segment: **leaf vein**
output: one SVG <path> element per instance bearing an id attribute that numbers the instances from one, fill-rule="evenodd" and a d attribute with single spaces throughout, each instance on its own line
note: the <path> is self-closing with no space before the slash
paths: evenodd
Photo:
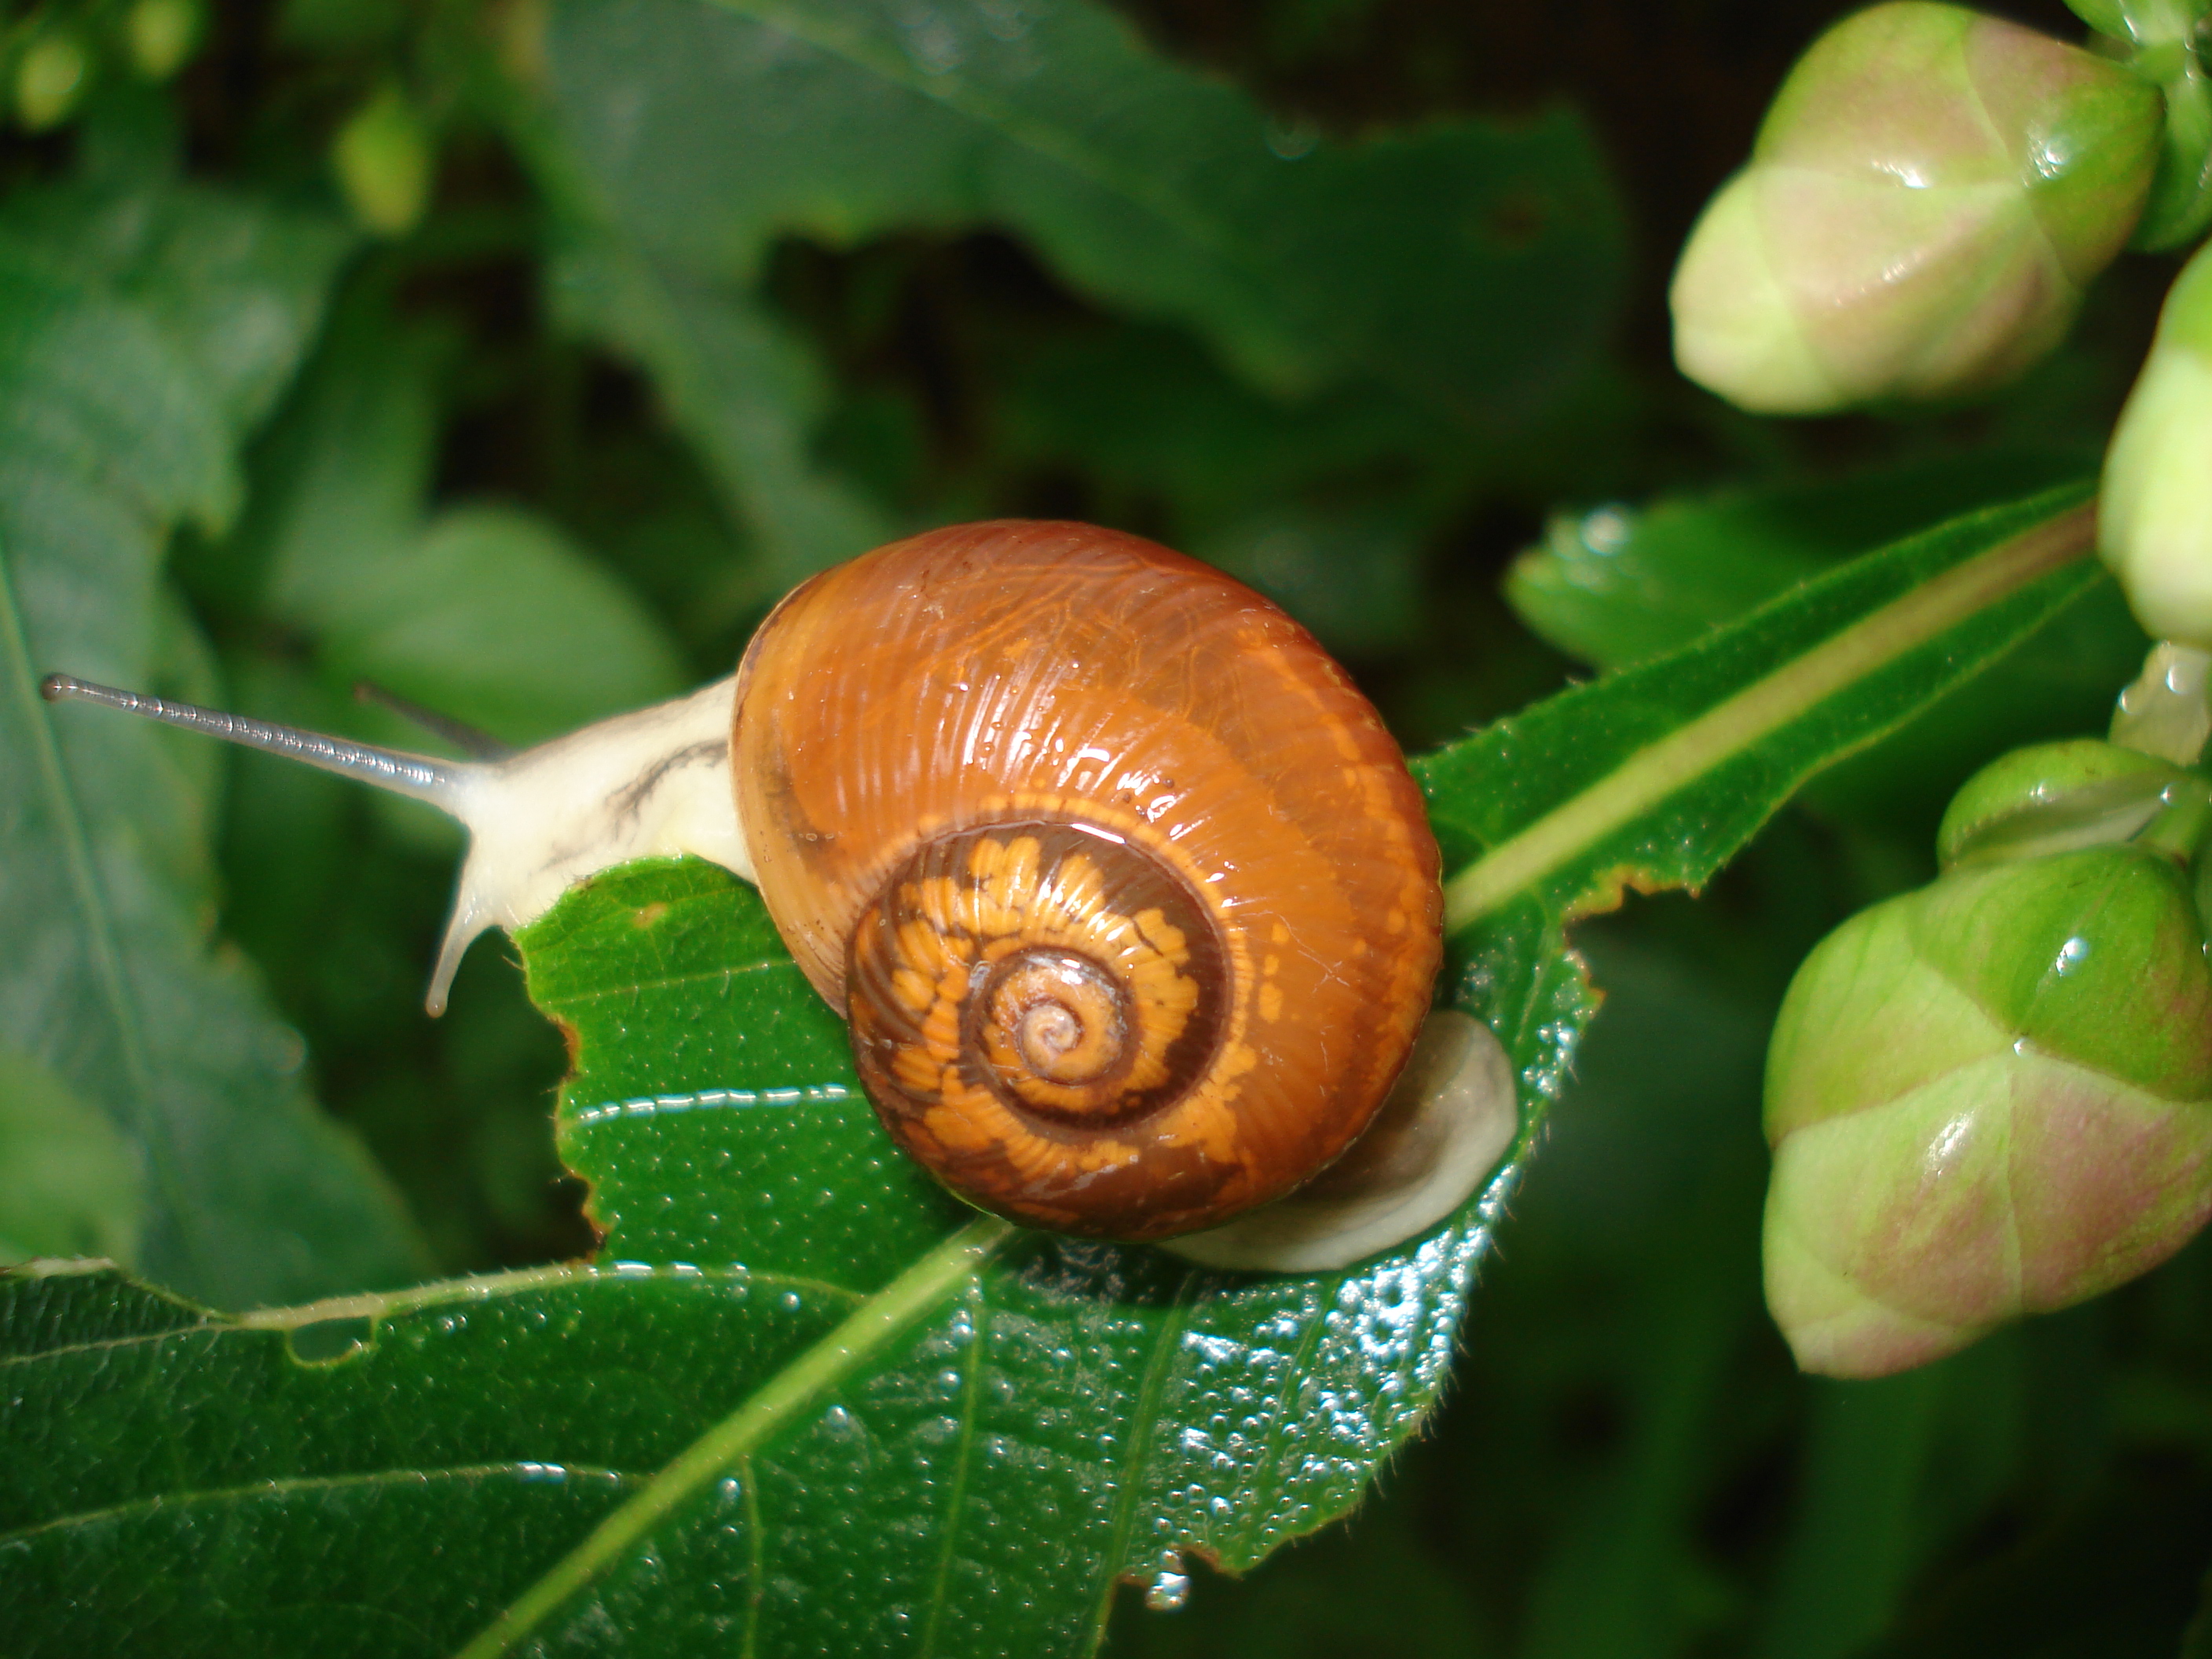
<path id="1" fill-rule="evenodd" d="M 0 1534 L 0 1547 L 20 1545 L 43 1535 L 151 1514 L 170 1508 L 254 1501 L 304 1492 L 365 1489 L 397 1485 L 418 1486 L 433 1482 L 469 1482 L 507 1476 L 535 1484 L 554 1484 L 541 1464 L 520 1462 L 434 1468 L 405 1468 L 327 1476 L 306 1476 L 257 1480 L 235 1486 L 164 1492 L 58 1517 Z M 562 1465 L 560 1483 L 574 1479 L 602 1480 L 623 1489 L 644 1483 L 646 1474 L 598 1466 Z"/>
<path id="2" fill-rule="evenodd" d="M 957 1545 L 959 1519 L 966 1501 L 981 1392 L 981 1380 L 988 1363 L 988 1334 L 991 1306 L 981 1274 L 968 1297 L 975 1323 L 970 1340 L 970 1358 L 963 1384 L 960 1425 L 952 1485 L 943 1522 L 945 1537 L 937 1567 L 928 1615 L 924 1626 L 921 1651 L 921 1659 L 929 1659 L 935 1652 Z"/>
<path id="3" fill-rule="evenodd" d="M 1129 1446 L 1124 1456 L 1107 1547 L 1102 1557 L 1102 1580 L 1094 1599 L 1097 1625 L 1102 1630 L 1111 1610 L 1114 1590 L 1128 1566 L 1126 1559 L 1144 1488 L 1143 1465 L 1150 1452 L 1152 1426 L 1173 1358 L 1189 1322 L 1196 1288 L 1202 1276 L 1194 1269 L 1185 1273 L 1155 1334 L 1134 1404 Z"/>

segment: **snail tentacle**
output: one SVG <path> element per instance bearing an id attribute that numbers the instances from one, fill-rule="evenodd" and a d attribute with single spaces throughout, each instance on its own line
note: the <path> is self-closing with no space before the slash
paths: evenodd
<path id="1" fill-rule="evenodd" d="M 634 859 L 692 854 L 753 878 L 741 830 L 732 811 L 727 736 L 733 680 L 726 678 L 678 699 L 613 718 L 494 762 L 443 760 L 114 689 L 55 673 L 41 684 L 47 701 L 88 701 L 293 759 L 432 805 L 462 823 L 471 842 L 425 1000 L 430 1014 L 442 1013 L 454 974 L 471 942 L 491 926 L 516 929 L 545 913 L 568 888 L 596 872 Z"/>

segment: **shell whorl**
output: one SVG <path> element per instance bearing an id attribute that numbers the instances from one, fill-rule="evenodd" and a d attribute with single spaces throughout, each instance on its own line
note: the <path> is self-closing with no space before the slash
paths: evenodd
<path id="1" fill-rule="evenodd" d="M 740 670 L 732 755 L 738 811 L 769 912 L 817 989 L 848 1012 L 862 1082 L 893 1136 L 956 1190 L 988 1208 L 1060 1231 L 1141 1239 L 1207 1227 L 1302 1184 L 1356 1138 L 1389 1089 L 1425 1012 L 1440 950 L 1437 857 L 1418 793 L 1376 714 L 1311 638 L 1271 604 L 1207 567 L 1138 538 L 1085 526 L 1015 522 L 961 526 L 896 544 L 817 577 L 787 599 L 760 631 Z"/>

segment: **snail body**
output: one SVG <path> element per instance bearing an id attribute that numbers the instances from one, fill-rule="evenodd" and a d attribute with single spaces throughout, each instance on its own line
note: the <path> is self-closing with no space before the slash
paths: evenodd
<path id="1" fill-rule="evenodd" d="M 734 678 L 492 763 L 434 761 L 51 678 L 47 696 L 90 697 L 301 759 L 440 805 L 469 827 L 471 842 L 430 996 L 434 1012 L 465 945 L 485 927 L 527 922 L 592 870 L 638 857 L 697 853 L 754 882 L 809 982 L 847 1018 L 862 1084 L 892 1137 L 963 1197 L 1029 1224 L 1092 1236 L 1150 1240 L 1212 1228 L 1292 1192 L 1338 1159 L 1378 1115 L 1425 1021 L 1442 946 L 1438 855 L 1418 791 L 1375 711 L 1313 639 L 1274 605 L 1208 567 L 1136 538 L 1084 525 L 1007 522 L 950 527 L 882 548 L 802 584 L 763 623 Z M 1474 1182 L 1459 1157 L 1446 1192 L 1388 1205 L 1402 1237 L 1455 1208 Z M 1512 1134 L 1511 1079 L 1486 1098 L 1484 1171 Z M 1504 1057 L 1485 1027 L 1480 1033 L 1462 1074 L 1498 1075 Z M 1255 1267 L 1281 1247 L 1226 1244 L 1206 1260 Z M 1425 1084 L 1409 1111 L 1448 1091 Z"/>

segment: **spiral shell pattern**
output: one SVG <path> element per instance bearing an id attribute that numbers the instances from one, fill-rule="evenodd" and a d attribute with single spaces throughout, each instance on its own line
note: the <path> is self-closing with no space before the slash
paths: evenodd
<path id="1" fill-rule="evenodd" d="M 740 671 L 732 758 L 740 817 L 769 912 L 817 989 L 847 1012 L 862 1084 L 896 1139 L 970 1201 L 1036 1225 L 1124 1239 L 1157 1237 L 1211 1225 L 1298 1186 L 1342 1152 L 1380 1106 L 1426 1012 L 1441 945 L 1437 854 L 1418 792 L 1374 711 L 1313 640 L 1273 605 L 1215 570 L 1139 538 L 1080 525 L 1011 522 L 954 527 L 895 544 L 815 578 L 787 599 L 757 635 Z"/>

